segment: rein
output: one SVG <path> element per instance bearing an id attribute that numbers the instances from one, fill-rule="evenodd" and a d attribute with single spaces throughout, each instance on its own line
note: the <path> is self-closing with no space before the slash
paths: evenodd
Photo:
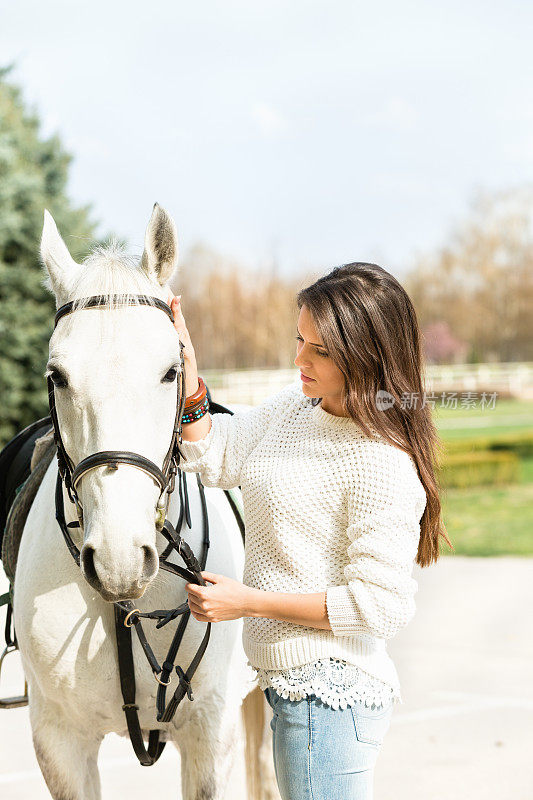
<path id="1" fill-rule="evenodd" d="M 70 529 L 83 527 L 83 508 L 77 492 L 77 486 L 87 471 L 102 465 L 117 469 L 119 463 L 129 464 L 148 473 L 160 487 L 160 495 L 155 508 L 155 526 L 168 543 L 159 557 L 160 568 L 198 585 L 206 585 L 201 573 L 205 568 L 209 546 L 209 527 L 204 488 L 197 475 L 202 507 L 203 527 L 202 553 L 198 562 L 188 543 L 179 535 L 184 517 L 189 529 L 191 525 L 186 479 L 179 471 L 180 516 L 176 527 L 166 518 L 170 495 L 174 490 L 181 454 L 181 421 L 185 404 L 185 374 L 183 353 L 184 345 L 180 340 L 180 360 L 181 388 L 178 380 L 176 413 L 170 445 L 161 468 L 142 455 L 128 451 L 102 451 L 89 455 L 74 466 L 64 446 L 59 426 L 55 404 L 54 385 L 49 375 L 47 379 L 49 407 L 57 449 L 58 469 L 55 494 L 56 518 L 69 551 L 77 565 L 80 566 L 80 551 L 72 539 Z M 192 702 L 191 680 L 206 650 L 210 635 L 211 623 L 207 623 L 206 631 L 198 648 L 187 669 L 183 670 L 175 661 L 190 615 L 187 601 L 174 609 L 145 612 L 136 609 L 132 601 L 114 602 L 115 627 L 118 652 L 119 673 L 124 712 L 133 748 L 142 766 L 150 766 L 158 760 L 167 742 L 160 739 L 161 729 L 149 731 L 148 748 L 144 742 L 135 697 L 136 691 L 131 631 L 133 627 L 158 684 L 156 703 L 158 722 L 166 723 L 171 721 L 180 702 L 186 695 Z M 160 628 L 177 618 L 181 617 L 165 659 L 160 666 L 143 630 L 141 619 L 157 620 L 156 628 Z M 158 298 L 144 295 L 117 295 L 112 295 L 112 302 L 121 306 L 138 304 L 154 306 L 165 312 L 173 324 L 174 320 L 170 307 Z M 56 311 L 54 329 L 62 317 L 71 312 L 109 305 L 104 296 L 96 295 L 84 299 L 84 305 L 79 309 L 74 301 L 65 304 Z M 76 507 L 78 521 L 66 523 L 64 510 L 63 483 L 71 501 Z M 166 694 L 174 669 L 178 676 L 178 686 L 167 704 Z M 174 552 L 179 555 L 185 564 L 185 569 L 167 560 Z"/>

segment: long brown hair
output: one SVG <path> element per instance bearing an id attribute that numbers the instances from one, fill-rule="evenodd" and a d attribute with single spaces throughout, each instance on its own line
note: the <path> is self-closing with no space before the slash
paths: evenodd
<path id="1" fill-rule="evenodd" d="M 307 306 L 330 357 L 346 377 L 341 406 L 353 418 L 366 435 L 373 436 L 372 428 L 390 443 L 411 455 L 416 465 L 418 474 L 426 492 L 427 502 L 421 521 L 421 530 L 416 563 L 423 567 L 437 561 L 439 554 L 439 535 L 453 548 L 443 524 L 439 487 L 435 471 L 442 456 L 442 445 L 423 393 L 420 333 L 415 311 L 407 292 L 392 275 L 376 264 L 357 262 L 336 267 L 297 294 L 298 307 Z"/>

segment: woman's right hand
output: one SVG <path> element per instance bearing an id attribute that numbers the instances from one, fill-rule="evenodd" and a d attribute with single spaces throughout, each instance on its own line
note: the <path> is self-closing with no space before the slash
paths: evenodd
<path id="1" fill-rule="evenodd" d="M 183 352 L 186 381 L 186 396 L 188 397 L 196 393 L 198 386 L 198 373 L 195 353 L 192 343 L 181 308 L 181 296 L 175 296 L 169 291 L 167 302 L 173 312 L 174 322 L 174 326 L 184 347 Z"/>

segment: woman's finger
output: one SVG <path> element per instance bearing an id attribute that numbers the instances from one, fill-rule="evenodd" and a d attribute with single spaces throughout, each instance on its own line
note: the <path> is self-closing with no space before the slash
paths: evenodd
<path id="1" fill-rule="evenodd" d="M 209 622 L 209 620 L 205 615 L 191 611 L 192 616 L 199 621 L 204 622 Z"/>
<path id="2" fill-rule="evenodd" d="M 181 314 L 181 310 L 180 301 L 178 301 L 176 297 L 173 297 L 170 304 L 173 314 L 175 321 L 178 314 Z"/>
<path id="3" fill-rule="evenodd" d="M 192 584 L 188 583 L 185 588 L 187 592 L 196 596 L 200 598 L 203 597 L 204 589 L 207 588 L 196 584 Z"/>
<path id="4" fill-rule="evenodd" d="M 204 613 L 204 609 L 197 603 L 191 598 L 189 598 L 188 602 L 189 608 L 197 613 Z"/>
<path id="5" fill-rule="evenodd" d="M 194 349 L 181 308 L 181 294 L 172 298 L 170 306 L 172 311 L 174 322 L 174 327 L 178 334 L 180 342 L 184 345 L 183 355 L 186 365 L 191 365 L 193 368 L 193 373 L 197 371 Z M 190 393 L 194 393 L 196 389 L 192 389 Z"/>
<path id="6" fill-rule="evenodd" d="M 209 619 L 209 612 L 206 611 L 201 609 L 193 608 L 194 609 L 190 609 L 190 613 L 192 614 L 197 618 L 203 618 L 205 622 L 205 620 Z"/>
<path id="7" fill-rule="evenodd" d="M 213 584 L 215 584 L 220 581 L 221 577 L 224 577 L 217 574 L 206 571 L 202 571 L 201 576 L 206 580 Z"/>
<path id="8" fill-rule="evenodd" d="M 174 325 L 178 333 L 186 331 L 186 325 L 184 317 L 182 312 L 180 300 L 175 297 L 171 303 L 171 309 L 173 314 L 174 320 Z"/>
<path id="9" fill-rule="evenodd" d="M 201 604 L 204 600 L 204 598 L 197 597 L 195 596 L 191 593 L 189 593 L 187 598 L 187 602 L 190 604 L 197 605 Z"/>

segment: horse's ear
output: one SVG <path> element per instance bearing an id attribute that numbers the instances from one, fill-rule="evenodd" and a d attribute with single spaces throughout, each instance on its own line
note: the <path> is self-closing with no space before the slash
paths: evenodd
<path id="1" fill-rule="evenodd" d="M 72 257 L 58 230 L 55 222 L 51 214 L 45 209 L 43 228 L 40 247 L 41 259 L 48 272 L 49 278 L 49 288 L 54 292 L 58 306 L 63 302 L 68 295 L 68 288 L 74 276 L 74 272 L 78 270 L 79 266 Z"/>
<path id="2" fill-rule="evenodd" d="M 173 273 L 177 264 L 178 250 L 178 242 L 176 226 L 171 216 L 155 202 L 145 236 L 145 246 L 141 261 L 141 267 L 151 279 L 157 281 L 162 287 L 166 284 Z"/>

